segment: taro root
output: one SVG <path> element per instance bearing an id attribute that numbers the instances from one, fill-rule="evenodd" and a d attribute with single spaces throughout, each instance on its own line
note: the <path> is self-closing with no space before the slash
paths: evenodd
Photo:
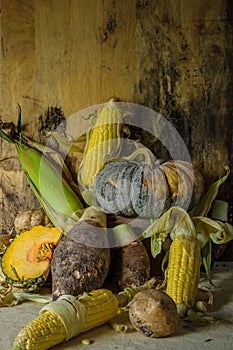
<path id="1" fill-rule="evenodd" d="M 165 292 L 153 289 L 149 289 L 140 292 L 136 294 L 131 303 L 129 309 L 129 317 L 132 324 L 136 330 L 148 337 L 155 338 L 164 337 L 169 335 L 173 333 L 177 328 L 179 319 L 176 305 L 172 298 L 168 296 Z"/>
<path id="2" fill-rule="evenodd" d="M 204 188 L 203 179 L 201 175 L 197 170 L 193 168 L 191 163 L 183 161 L 178 161 L 157 162 L 153 164 L 148 164 L 134 160 L 117 160 L 108 163 L 100 170 L 95 179 L 94 190 L 95 196 L 98 203 L 102 209 L 109 213 L 128 216 L 154 217 L 158 217 L 172 206 L 179 206 L 184 209 L 189 209 L 198 203 L 203 192 Z"/>
<path id="3" fill-rule="evenodd" d="M 110 261 L 110 252 L 108 247 L 107 234 L 105 229 L 106 221 L 106 214 L 91 207 L 86 209 L 79 222 L 77 222 L 69 232 L 62 237 L 54 252 L 51 264 L 52 284 L 52 289 L 53 299 L 56 300 L 60 295 L 68 294 L 76 296 L 84 292 L 89 292 L 95 289 L 101 288 L 108 273 Z"/>
<path id="4" fill-rule="evenodd" d="M 128 287 L 137 287 L 144 284 L 148 280 L 150 276 L 150 260 L 147 252 L 145 247 L 141 241 L 137 237 L 136 231 L 135 231 L 130 224 L 121 224 L 114 227 L 112 231 L 116 248 L 112 249 L 112 254 L 110 270 L 110 276 L 118 286 L 121 290 Z"/>
<path id="5" fill-rule="evenodd" d="M 121 290 L 128 287 L 137 287 L 145 283 L 149 279 L 150 275 L 150 262 L 148 254 L 142 242 L 138 240 L 134 241 L 121 247 L 115 249 L 112 260 L 111 265 L 111 275 Z"/>

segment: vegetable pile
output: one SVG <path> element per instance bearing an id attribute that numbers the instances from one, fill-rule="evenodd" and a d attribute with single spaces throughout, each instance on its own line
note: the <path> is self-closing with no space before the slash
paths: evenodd
<path id="1" fill-rule="evenodd" d="M 14 221 L 16 237 L 7 241 L 7 247 L 3 246 L 1 264 L 5 280 L 0 291 L 3 306 L 17 304 L 16 288 L 25 291 L 24 298 L 34 299 L 30 292 L 37 292 L 46 282 L 51 272 L 51 298 L 38 317 L 22 330 L 15 339 L 13 349 L 37 349 L 39 343 L 41 350 L 46 349 L 88 330 L 110 321 L 117 313 L 118 307 L 125 307 L 134 328 L 148 337 L 162 337 L 170 335 L 176 331 L 179 318 L 189 317 L 189 313 L 198 311 L 198 288 L 201 266 L 203 266 L 211 283 L 211 260 L 212 244 L 224 244 L 233 239 L 233 228 L 227 221 L 227 203 L 222 201 L 224 209 L 216 199 L 220 187 L 226 180 L 230 171 L 226 165 L 226 174 L 211 185 L 208 191 L 204 194 L 204 182 L 200 171 L 184 160 L 172 160 L 155 161 L 148 149 L 135 144 L 135 150 L 126 157 L 120 153 L 125 130 L 123 111 L 115 100 L 111 99 L 90 122 L 90 128 L 86 131 L 84 153 L 75 182 L 62 158 L 52 149 L 31 141 L 22 135 L 20 107 L 16 134 L 12 138 L 0 129 L 0 137 L 15 145 L 21 164 L 30 185 L 41 205 L 40 209 L 20 213 Z M 159 279 L 153 276 L 154 265 L 158 264 L 157 258 L 162 252 L 165 239 L 171 242 L 162 260 L 160 268 L 164 273 Z M 138 228 L 133 225 L 135 218 L 142 219 L 143 227 Z M 70 148 L 69 143 L 54 134 L 58 142 Z M 150 239 L 150 250 L 144 242 Z M 131 130 L 127 129 L 127 138 Z"/>

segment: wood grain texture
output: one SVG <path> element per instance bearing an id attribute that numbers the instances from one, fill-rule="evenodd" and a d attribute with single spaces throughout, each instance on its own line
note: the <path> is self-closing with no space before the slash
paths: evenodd
<path id="1" fill-rule="evenodd" d="M 191 4 L 189 0 L 133 0 L 129 1 L 113 0 L 10 0 L 1 0 L 1 89 L 0 116 L 4 122 L 17 120 L 17 103 L 21 104 L 26 135 L 40 140 L 40 126 L 39 117 L 45 114 L 49 106 L 60 107 L 66 118 L 86 107 L 104 102 L 113 95 L 123 100 L 144 105 L 152 108 L 168 119 L 181 135 L 190 153 L 194 164 L 199 166 L 205 177 L 207 186 L 224 173 L 224 165 L 233 165 L 233 136 L 232 123 L 233 77 L 232 56 L 233 48 L 232 3 L 227 0 L 198 0 Z M 8 231 L 18 210 L 28 208 L 37 204 L 20 169 L 14 149 L 2 141 L 1 149 L 2 217 L 2 231 Z M 221 197 L 229 201 L 233 206 L 232 174 L 221 192 Z M 12 169 L 17 171 L 17 181 L 9 174 L 9 157 Z M 7 193 L 12 194 L 9 199 Z"/>

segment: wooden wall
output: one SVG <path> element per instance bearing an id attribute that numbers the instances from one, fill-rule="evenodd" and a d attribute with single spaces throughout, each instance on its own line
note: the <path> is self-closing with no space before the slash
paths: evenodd
<path id="1" fill-rule="evenodd" d="M 208 185 L 224 173 L 224 165 L 229 164 L 233 169 L 233 138 L 232 121 L 233 81 L 232 2 L 225 0 L 197 0 L 193 2 L 185 0 L 36 0 L 1 0 L 1 78 L 0 115 L 3 122 L 17 121 L 17 103 L 21 104 L 26 135 L 39 139 L 40 117 L 45 115 L 49 107 L 60 108 L 66 118 L 83 108 L 105 102 L 112 94 L 123 100 L 148 106 L 159 112 L 173 124 L 184 140 L 194 163 L 199 165 Z M 5 233 L 11 228 L 14 216 L 19 210 L 38 206 L 18 163 L 14 148 L 2 141 L 1 146 L 0 176 L 1 184 L 1 228 Z M 232 174 L 221 191 L 220 197 L 233 203 Z"/>

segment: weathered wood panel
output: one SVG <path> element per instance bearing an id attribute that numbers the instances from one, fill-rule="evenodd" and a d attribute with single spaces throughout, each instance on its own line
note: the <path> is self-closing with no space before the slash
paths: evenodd
<path id="1" fill-rule="evenodd" d="M 66 117 L 85 107 L 106 101 L 110 96 L 115 95 L 123 100 L 148 106 L 161 113 L 174 125 L 186 143 L 194 163 L 199 165 L 208 184 L 223 174 L 225 164 L 233 165 L 232 102 L 233 98 L 232 39 L 232 6 L 230 1 L 225 0 L 203 1 L 199 0 L 192 3 L 188 0 L 168 0 L 164 1 L 140 0 L 123 1 L 119 0 L 1 0 L 1 93 L 0 114 L 4 122 L 11 121 L 17 122 L 17 102 L 22 105 L 26 134 L 40 140 L 39 130 L 41 127 L 40 116 L 45 116 L 48 107 L 60 107 Z M 2 141 L 1 147 L 2 223 L 3 232 L 11 227 L 14 215 L 19 209 L 35 206 L 36 202 L 20 169 L 14 149 Z M 221 197 L 233 202 L 232 176 L 221 191 Z"/>

